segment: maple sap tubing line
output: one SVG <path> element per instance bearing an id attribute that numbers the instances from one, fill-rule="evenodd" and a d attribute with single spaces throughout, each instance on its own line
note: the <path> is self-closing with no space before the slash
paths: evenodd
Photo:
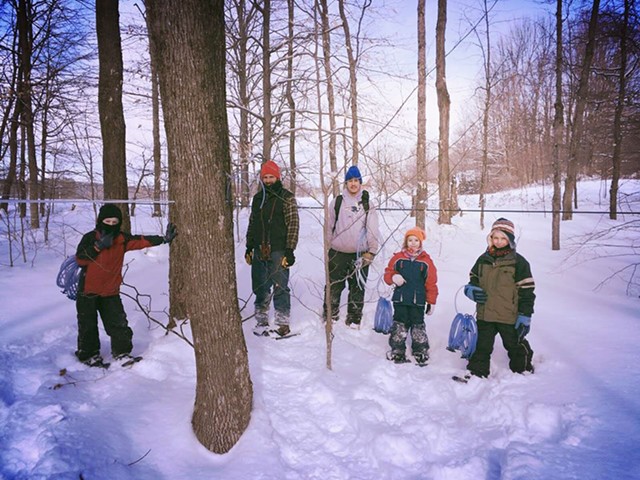
<path id="1" fill-rule="evenodd" d="M 172 200 L 162 200 L 158 201 L 150 200 L 113 200 L 109 199 L 99 200 L 73 199 L 48 199 L 42 200 L 0 199 L 0 203 L 24 204 L 41 203 L 65 203 L 88 204 L 101 204 L 105 203 L 122 204 L 128 204 L 147 205 L 160 204 L 162 205 L 175 204 L 176 202 Z"/>
<path id="2" fill-rule="evenodd" d="M 575 210 L 571 211 L 559 210 L 529 210 L 507 209 L 443 209 L 442 211 L 466 213 L 464 212 L 477 213 L 484 211 L 486 213 L 541 213 L 548 214 L 569 212 L 575 214 L 589 214 L 608 215 L 610 211 L 585 211 Z M 398 208 L 380 207 L 376 210 L 383 211 L 410 211 L 414 210 L 410 208 Z M 640 214 L 640 211 L 617 211 L 616 214 L 625 215 L 636 215 Z M 298 206 L 299 209 L 322 209 L 325 207 L 317 206 Z M 422 210 L 430 212 L 438 212 L 442 210 L 435 208 L 426 208 L 422 209 L 415 209 L 416 210 Z"/>
<path id="3" fill-rule="evenodd" d="M 99 200 L 71 199 L 30 200 L 12 199 L 0 199 L 0 203 L 4 202 L 18 204 L 23 203 L 27 204 L 36 203 L 77 203 L 100 204 L 104 203 L 150 205 L 157 204 L 166 205 L 177 203 L 173 200 L 156 201 L 152 200 L 113 200 L 109 199 Z M 586 214 L 609 215 L 610 211 L 587 211 L 575 210 L 571 211 L 559 210 L 531 210 L 509 209 L 444 209 L 441 211 L 454 212 L 462 212 L 479 213 L 483 211 L 486 213 L 542 213 L 546 214 L 561 213 Z M 383 207 L 376 209 L 380 211 L 408 211 L 415 210 L 410 208 L 396 208 Z M 632 211 L 617 211 L 614 213 L 622 215 L 638 215 L 640 212 Z M 299 206 L 300 209 L 322 209 L 325 207 L 319 206 Z M 414 209 L 432 212 L 438 212 L 442 210 L 435 208 L 427 208 L 423 209 Z"/>

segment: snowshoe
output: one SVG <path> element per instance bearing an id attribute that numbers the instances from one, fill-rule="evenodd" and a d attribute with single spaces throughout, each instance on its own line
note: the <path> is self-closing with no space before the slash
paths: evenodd
<path id="1" fill-rule="evenodd" d="M 284 325 L 279 325 L 276 329 L 272 331 L 277 337 L 285 337 L 290 335 L 291 331 L 289 325 L 283 324 Z"/>
<path id="2" fill-rule="evenodd" d="M 426 353 L 416 353 L 413 355 L 417 365 L 420 366 L 426 366 L 429 359 L 429 355 Z"/>
<path id="3" fill-rule="evenodd" d="M 390 352 L 387 354 L 387 358 L 397 364 L 401 364 L 410 362 L 408 361 L 404 352 Z"/>
<path id="4" fill-rule="evenodd" d="M 258 324 L 253 330 L 254 335 L 259 336 L 269 336 L 269 325 L 267 324 Z"/>
<path id="5" fill-rule="evenodd" d="M 117 356 L 113 358 L 119 363 L 121 367 L 129 367 L 136 363 L 140 362 L 143 358 L 142 356 L 133 356 L 129 354 L 122 354 Z"/>
<path id="6" fill-rule="evenodd" d="M 110 363 L 104 362 L 103 358 L 99 355 L 95 355 L 81 362 L 90 367 L 96 367 L 105 369 L 109 369 Z"/>

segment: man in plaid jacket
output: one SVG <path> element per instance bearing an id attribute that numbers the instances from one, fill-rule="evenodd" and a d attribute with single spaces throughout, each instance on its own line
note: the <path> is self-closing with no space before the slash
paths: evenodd
<path id="1" fill-rule="evenodd" d="M 245 259 L 252 268 L 252 288 L 255 295 L 255 315 L 257 323 L 253 333 L 267 336 L 272 333 L 282 337 L 290 334 L 290 310 L 289 269 L 295 262 L 294 251 L 298 243 L 299 223 L 298 209 L 294 195 L 282 186 L 280 170 L 276 163 L 270 160 L 263 163 L 260 173 L 261 188 L 253 198 L 246 238 L 246 246 Z M 270 330 L 268 312 L 272 295 L 275 312 L 275 330 Z"/>

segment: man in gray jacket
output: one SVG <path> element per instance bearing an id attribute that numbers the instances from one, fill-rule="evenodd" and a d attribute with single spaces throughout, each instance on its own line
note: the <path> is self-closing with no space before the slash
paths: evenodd
<path id="1" fill-rule="evenodd" d="M 368 191 L 362 189 L 362 176 L 357 166 L 352 166 L 346 171 L 344 192 L 333 200 L 329 209 L 329 218 L 326 224 L 330 241 L 330 249 L 328 255 L 328 261 L 330 284 L 330 307 L 332 320 L 336 322 L 339 317 L 340 298 L 343 290 L 348 284 L 348 304 L 346 324 L 358 329 L 362 318 L 365 290 L 369 267 L 379 247 L 378 240 L 379 236 L 377 210 L 370 202 Z M 327 300 L 325 299 L 322 319 L 327 320 Z"/>

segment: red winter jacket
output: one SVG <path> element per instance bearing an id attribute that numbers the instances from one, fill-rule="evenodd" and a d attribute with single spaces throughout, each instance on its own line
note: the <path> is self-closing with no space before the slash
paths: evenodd
<path id="1" fill-rule="evenodd" d="M 417 257 L 412 260 L 409 254 L 404 250 L 394 254 L 384 272 L 384 281 L 390 285 L 394 284 L 392 278 L 394 274 L 398 274 L 402 275 L 406 283 L 399 287 L 395 288 L 392 300 L 395 303 L 400 303 L 406 305 L 414 305 L 423 306 L 427 303 L 435 306 L 438 295 L 437 276 L 437 270 L 431 258 L 426 252 L 422 251 Z"/>
<path id="2" fill-rule="evenodd" d="M 165 239 L 161 236 L 151 236 L 133 235 L 121 232 L 114 238 L 112 246 L 99 251 L 95 246 L 95 242 L 100 238 L 100 233 L 94 230 L 84 235 L 77 248 L 76 259 L 78 264 L 83 267 L 79 285 L 79 292 L 86 295 L 111 296 L 118 295 L 122 281 L 122 270 L 124 259 L 124 254 L 128 251 L 137 250 L 162 244 Z"/>

